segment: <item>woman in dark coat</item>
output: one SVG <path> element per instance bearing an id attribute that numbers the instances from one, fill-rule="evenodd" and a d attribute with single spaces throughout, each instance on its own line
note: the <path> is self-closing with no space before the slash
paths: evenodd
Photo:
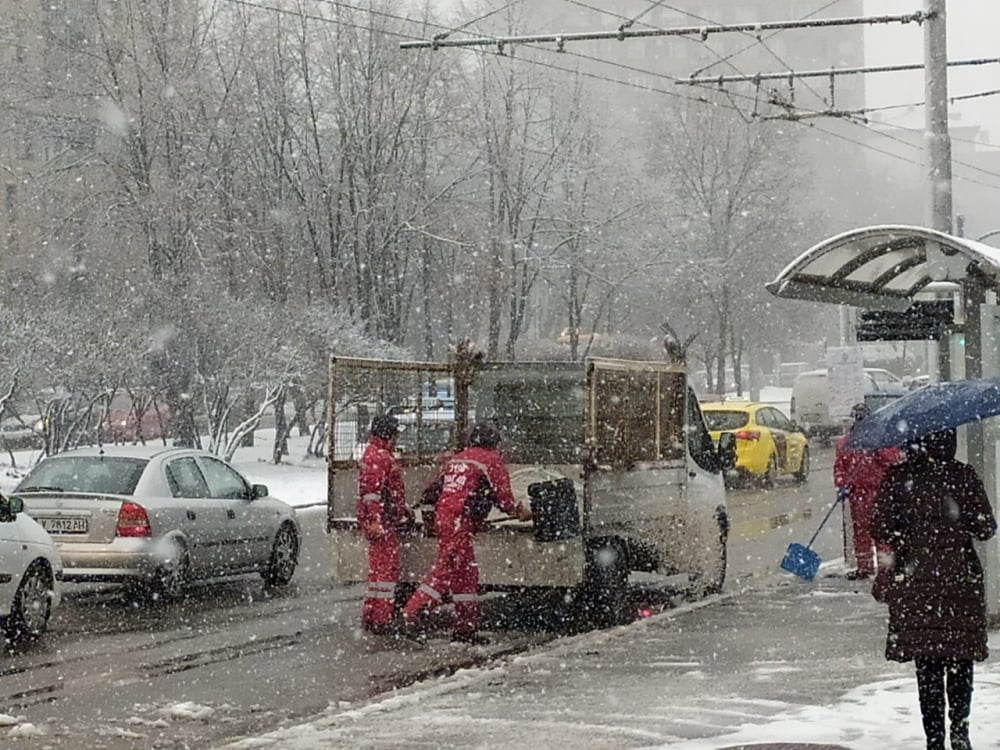
<path id="1" fill-rule="evenodd" d="M 998 528 L 983 485 L 973 468 L 955 459 L 956 437 L 954 429 L 932 435 L 906 447 L 906 461 L 889 469 L 880 488 L 871 531 L 877 544 L 884 544 L 892 550 L 886 600 L 890 606 L 886 658 L 897 661 L 915 661 L 919 700 L 928 750 L 945 750 L 945 695 L 948 703 L 952 750 L 970 750 L 968 725 L 973 683 L 973 663 L 988 657 L 986 614 L 983 570 L 972 541 L 990 539 Z"/>

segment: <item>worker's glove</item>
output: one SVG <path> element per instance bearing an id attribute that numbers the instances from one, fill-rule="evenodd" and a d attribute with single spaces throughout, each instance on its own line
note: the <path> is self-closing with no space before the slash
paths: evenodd
<path id="1" fill-rule="evenodd" d="M 415 531 L 416 525 L 416 520 L 415 515 L 411 512 L 409 512 L 401 518 L 397 525 L 397 528 L 399 532 L 405 535 L 409 534 Z"/>
<path id="2" fill-rule="evenodd" d="M 385 535 L 385 531 L 381 523 L 377 522 L 372 522 L 367 527 L 366 536 L 369 541 L 372 541 L 380 539 Z"/>
<path id="3" fill-rule="evenodd" d="M 531 521 L 533 517 L 533 514 L 530 508 L 522 505 L 517 508 L 516 512 L 516 516 L 519 521 L 526 522 Z"/>

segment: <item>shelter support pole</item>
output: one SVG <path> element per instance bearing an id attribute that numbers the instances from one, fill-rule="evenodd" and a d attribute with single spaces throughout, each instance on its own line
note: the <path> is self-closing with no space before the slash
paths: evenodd
<path id="1" fill-rule="evenodd" d="M 977 310 L 977 332 L 980 349 L 978 366 L 983 377 L 1000 377 L 1000 342 L 997 337 L 1000 332 L 1000 307 L 996 306 L 995 295 L 991 294 Z M 996 538 L 976 545 L 985 573 L 985 585 L 988 620 L 991 628 L 1000 626 L 1000 540 Z M 983 445 L 982 467 L 973 463 L 983 480 L 995 515 L 998 515 L 998 483 L 1000 479 L 1000 468 L 997 464 L 997 452 L 996 448 L 997 434 L 995 420 L 989 420 L 985 427 L 981 424 L 977 426 L 982 435 Z"/>

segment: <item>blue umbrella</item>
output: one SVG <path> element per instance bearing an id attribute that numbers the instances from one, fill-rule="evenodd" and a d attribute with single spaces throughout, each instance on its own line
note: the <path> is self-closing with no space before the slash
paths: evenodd
<path id="1" fill-rule="evenodd" d="M 875 411 L 853 426 L 846 443 L 848 449 L 873 450 L 886 447 L 902 446 L 939 431 L 957 427 L 1000 415 L 1000 379 L 970 379 L 929 384 L 907 394 Z"/>

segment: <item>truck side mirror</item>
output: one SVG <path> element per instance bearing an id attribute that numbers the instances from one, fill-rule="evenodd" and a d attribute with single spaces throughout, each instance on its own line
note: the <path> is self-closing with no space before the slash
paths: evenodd
<path id="1" fill-rule="evenodd" d="M 0 522 L 8 523 L 13 522 L 16 518 L 17 514 L 23 511 L 23 501 L 17 497 L 8 497 L 4 495 L 0 495 Z"/>
<path id="2" fill-rule="evenodd" d="M 721 432 L 718 444 L 718 454 L 719 466 L 724 473 L 730 471 L 736 467 L 736 438 L 734 434 L 730 432 Z"/>

